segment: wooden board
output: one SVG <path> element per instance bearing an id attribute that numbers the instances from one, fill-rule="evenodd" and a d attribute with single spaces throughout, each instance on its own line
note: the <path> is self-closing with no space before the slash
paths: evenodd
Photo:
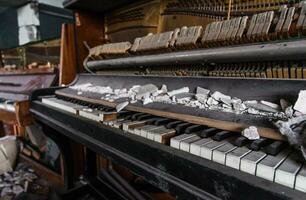
<path id="1" fill-rule="evenodd" d="M 71 83 L 74 79 L 77 71 L 76 67 L 77 65 L 77 61 L 75 45 L 74 25 L 70 24 L 63 24 L 62 26 L 61 45 L 60 66 L 59 81 L 59 85 Z"/>
<path id="2" fill-rule="evenodd" d="M 22 154 L 19 154 L 19 157 L 20 161 L 30 164 L 32 167 L 40 176 L 49 181 L 60 188 L 63 188 L 64 186 L 64 176 L 55 172 L 32 159 Z"/>

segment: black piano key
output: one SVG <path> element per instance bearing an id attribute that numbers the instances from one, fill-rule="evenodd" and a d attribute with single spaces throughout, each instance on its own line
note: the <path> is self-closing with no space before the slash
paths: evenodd
<path id="1" fill-rule="evenodd" d="M 146 120 L 146 124 L 149 125 L 154 125 L 157 120 L 162 119 L 159 117 L 152 116 L 151 118 L 145 119 Z"/>
<path id="2" fill-rule="evenodd" d="M 236 132 L 226 131 L 222 131 L 217 133 L 211 138 L 216 141 L 221 141 L 230 137 L 233 137 L 238 135 L 238 133 Z"/>
<path id="3" fill-rule="evenodd" d="M 144 113 L 136 113 L 134 114 L 133 114 L 131 118 L 132 120 L 136 120 L 138 116 L 144 115 L 148 115 Z"/>
<path id="4" fill-rule="evenodd" d="M 175 128 L 178 124 L 185 123 L 181 121 L 174 121 L 172 122 L 171 122 L 165 125 L 166 128 L 170 129 L 171 128 Z"/>
<path id="5" fill-rule="evenodd" d="M 185 133 L 199 132 L 198 131 L 208 128 L 206 127 L 208 126 L 198 125 L 191 125 L 193 126 L 188 126 L 190 127 L 186 128 Z"/>
<path id="6" fill-rule="evenodd" d="M 193 125 L 189 123 L 182 123 L 180 124 L 179 124 L 175 127 L 176 133 L 180 134 L 184 133 L 187 128 Z"/>
<path id="7" fill-rule="evenodd" d="M 217 133 L 218 132 L 220 132 L 220 129 L 214 128 L 209 128 L 204 130 L 203 130 L 196 133 L 197 135 L 203 138 L 211 137 Z"/>
<path id="8" fill-rule="evenodd" d="M 249 149 L 254 151 L 258 151 L 262 148 L 272 143 L 273 141 L 273 140 L 266 138 L 259 138 L 261 139 L 254 140 L 254 141 L 250 143 L 249 148 Z"/>
<path id="9" fill-rule="evenodd" d="M 275 141 L 265 147 L 264 148 L 264 152 L 270 155 L 276 156 L 277 154 L 288 146 L 288 143 L 284 141 Z"/>
<path id="10" fill-rule="evenodd" d="M 175 120 L 165 118 L 161 118 L 161 119 L 155 121 L 154 125 L 159 126 L 167 124 L 174 121 Z"/>
<path id="11" fill-rule="evenodd" d="M 154 118 L 156 117 L 149 114 L 143 114 L 145 115 L 140 115 L 136 117 L 136 120 L 140 121 L 149 119 Z"/>
<path id="12" fill-rule="evenodd" d="M 120 111 L 117 115 L 118 118 L 127 118 L 127 117 L 132 115 L 136 113 L 129 111 Z"/>
<path id="13" fill-rule="evenodd" d="M 243 136 L 241 136 L 236 139 L 235 140 L 233 143 L 235 146 L 241 147 L 246 145 L 251 142 L 249 141 L 251 140 L 249 140 L 245 137 Z"/>
<path id="14" fill-rule="evenodd" d="M 101 105 L 99 105 L 97 109 L 101 111 L 105 111 L 106 107 Z"/>

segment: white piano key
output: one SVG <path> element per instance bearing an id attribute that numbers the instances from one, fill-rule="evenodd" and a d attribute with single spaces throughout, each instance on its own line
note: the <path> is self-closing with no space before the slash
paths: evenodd
<path id="1" fill-rule="evenodd" d="M 183 151 L 189 152 L 190 150 L 190 144 L 197 141 L 201 139 L 199 136 L 195 135 L 193 135 L 193 136 L 187 139 L 182 141 L 180 144 L 180 149 Z"/>
<path id="2" fill-rule="evenodd" d="M 85 118 L 92 120 L 97 121 L 99 122 L 101 118 L 100 119 L 99 114 L 100 112 L 96 110 L 94 110 L 91 112 L 85 109 L 84 111 L 84 109 L 79 111 L 79 115 Z"/>
<path id="3" fill-rule="evenodd" d="M 212 139 L 208 138 L 204 138 L 200 140 L 190 144 L 190 153 L 196 155 L 200 156 L 201 148 L 201 146 L 213 141 Z"/>
<path id="4" fill-rule="evenodd" d="M 121 129 L 124 123 L 127 123 L 131 121 L 129 120 L 123 120 L 125 119 L 122 120 L 114 121 L 112 125 L 112 127 L 119 129 Z"/>
<path id="5" fill-rule="evenodd" d="M 272 181 L 274 181 L 275 174 L 275 170 L 276 170 L 278 166 L 280 166 L 290 153 L 290 149 L 286 149 L 275 156 L 269 155 L 267 156 L 261 161 L 257 164 L 256 175 L 256 176 Z"/>
<path id="6" fill-rule="evenodd" d="M 212 160 L 215 162 L 225 165 L 226 159 L 226 155 L 230 152 L 237 148 L 237 147 L 233 145 L 230 143 L 226 143 L 226 144 L 221 146 L 221 147 L 218 148 L 213 151 Z"/>
<path id="7" fill-rule="evenodd" d="M 306 165 L 304 165 L 300 171 L 298 173 L 296 179 L 295 185 L 295 189 L 303 192 L 306 192 Z"/>
<path id="8" fill-rule="evenodd" d="M 275 176 L 275 182 L 286 186 L 292 188 L 294 188 L 295 181 L 297 174 L 301 168 L 302 166 L 303 165 L 299 162 L 298 161 L 298 155 L 296 152 L 292 152 L 280 166 L 276 169 Z"/>
<path id="9" fill-rule="evenodd" d="M 152 131 L 155 133 L 154 137 L 154 141 L 165 144 L 168 144 L 171 138 L 175 136 L 176 131 L 173 129 L 168 129 L 164 127 L 163 129 L 156 129 Z"/>
<path id="10" fill-rule="evenodd" d="M 142 136 L 141 135 L 141 131 L 145 129 L 151 128 L 152 127 L 156 127 L 152 125 L 146 125 L 144 126 L 134 128 L 134 134 Z"/>
<path id="11" fill-rule="evenodd" d="M 160 129 L 163 128 L 159 126 L 155 126 L 147 130 L 145 130 L 147 137 L 146 135 L 147 139 L 152 140 L 154 140 L 155 134 L 156 133 L 152 131 L 156 129 Z"/>
<path id="12" fill-rule="evenodd" d="M 81 110 L 86 107 L 79 105 L 66 101 L 61 100 L 56 98 L 42 98 L 42 103 L 43 103 L 50 106 L 57 108 L 61 110 L 63 110 L 67 112 L 72 113 L 77 115 L 79 110 Z"/>
<path id="13" fill-rule="evenodd" d="M 252 151 L 245 147 L 239 147 L 230 152 L 226 155 L 226 160 L 225 165 L 236 169 L 240 170 L 240 167 L 241 159 Z"/>
<path id="14" fill-rule="evenodd" d="M 201 146 L 201 151 L 200 156 L 207 159 L 212 160 L 212 158 L 213 150 L 220 147 L 221 146 L 227 143 L 228 141 L 229 140 L 225 140 L 223 141 L 213 141 L 204 145 Z"/>
<path id="15" fill-rule="evenodd" d="M 132 121 L 128 122 L 122 124 L 122 128 L 125 132 L 126 131 L 136 128 L 141 127 L 145 125 L 146 121 Z"/>
<path id="16" fill-rule="evenodd" d="M 256 174 L 257 164 L 268 155 L 263 152 L 259 151 L 252 151 L 241 159 L 240 168 L 240 170 L 250 174 L 255 175 Z"/>
<path id="17" fill-rule="evenodd" d="M 179 135 L 175 137 L 171 138 L 170 143 L 170 145 L 171 147 L 179 149 L 180 145 L 180 142 L 193 136 L 192 134 L 181 134 L 183 135 Z"/>

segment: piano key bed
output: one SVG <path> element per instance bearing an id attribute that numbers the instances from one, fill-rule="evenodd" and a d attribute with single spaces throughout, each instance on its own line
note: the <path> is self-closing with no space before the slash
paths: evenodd
<path id="1" fill-rule="evenodd" d="M 244 172 L 285 186 L 299 191 L 306 192 L 306 165 L 298 161 L 297 156 L 297 152 L 288 146 L 285 141 L 273 141 L 266 143 L 262 143 L 258 140 L 251 141 L 244 138 L 245 142 L 241 143 L 242 137 L 237 133 L 201 125 L 197 125 L 177 120 L 141 113 L 126 111 L 116 112 L 114 108 L 92 104 L 77 100 L 58 96 L 51 96 L 41 98 L 42 105 L 66 112 L 97 123 L 101 123 L 113 129 L 117 129 L 128 135 L 136 135 L 145 139 L 163 145 L 168 146 L 175 151 L 183 151 L 191 155 L 196 156 L 206 162 L 212 162 Z M 255 151 L 251 148 L 255 145 L 260 145 Z M 282 144 L 280 149 L 275 142 Z M 266 149 L 272 149 L 273 155 Z"/>

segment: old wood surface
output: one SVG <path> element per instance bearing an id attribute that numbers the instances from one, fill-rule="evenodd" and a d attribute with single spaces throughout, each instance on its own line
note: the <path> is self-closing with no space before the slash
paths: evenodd
<path id="1" fill-rule="evenodd" d="M 62 25 L 61 48 L 60 63 L 59 84 L 61 85 L 63 84 L 67 84 L 71 83 L 74 79 L 77 72 L 77 61 L 75 45 L 74 25 L 70 24 L 64 24 Z"/>

